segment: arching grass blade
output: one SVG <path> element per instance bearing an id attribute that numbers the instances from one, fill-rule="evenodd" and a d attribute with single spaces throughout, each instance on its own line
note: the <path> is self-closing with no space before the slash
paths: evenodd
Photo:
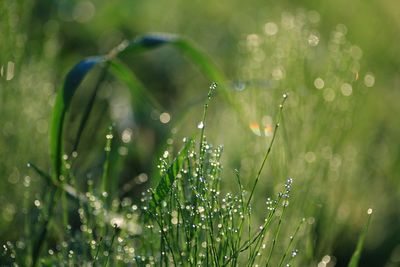
<path id="1" fill-rule="evenodd" d="M 81 82 L 92 68 L 98 64 L 104 61 L 104 57 L 91 57 L 81 61 L 74 66 L 67 75 L 63 87 L 57 92 L 56 101 L 54 106 L 50 134 L 50 152 L 52 164 L 52 178 L 54 182 L 58 180 L 61 173 L 61 162 L 63 147 L 63 128 L 65 116 L 68 110 L 74 95 Z"/>

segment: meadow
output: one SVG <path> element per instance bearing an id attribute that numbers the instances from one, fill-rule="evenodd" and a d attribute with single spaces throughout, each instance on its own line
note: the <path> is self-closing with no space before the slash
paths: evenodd
<path id="1" fill-rule="evenodd" d="M 174 0 L 166 2 L 102 1 L 5 1 L 0 3 L 0 199 L 0 266 L 374 266 L 398 266 L 400 262 L 400 193 L 399 174 L 400 152 L 398 113 L 400 52 L 394 38 L 400 35 L 399 5 L 394 1 L 351 2 L 341 1 L 283 1 L 278 4 L 273 1 L 190 1 Z"/>

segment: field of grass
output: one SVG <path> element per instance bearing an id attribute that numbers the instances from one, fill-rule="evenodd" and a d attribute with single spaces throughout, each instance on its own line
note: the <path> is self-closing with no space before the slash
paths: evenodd
<path id="1" fill-rule="evenodd" d="M 86 1 L 0 1 L 0 204 L 0 266 L 327 266 L 400 266 L 400 176 L 400 126 L 397 116 L 399 111 L 400 52 L 395 37 L 400 35 L 400 5 L 395 1 L 295 1 L 226 1 Z"/>

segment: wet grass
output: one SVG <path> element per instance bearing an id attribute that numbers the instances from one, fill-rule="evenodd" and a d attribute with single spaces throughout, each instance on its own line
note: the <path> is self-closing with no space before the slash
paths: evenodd
<path id="1" fill-rule="evenodd" d="M 348 266 L 358 266 L 371 216 L 349 216 L 349 196 L 338 202 L 336 196 L 351 195 L 355 179 L 342 179 L 358 175 L 354 149 L 348 140 L 355 114 L 363 103 L 364 87 L 372 87 L 375 78 L 373 74 L 360 69 L 360 48 L 351 44 L 345 37 L 348 28 L 340 25 L 335 29 L 330 40 L 323 44 L 314 24 L 316 15 L 312 12 L 306 16 L 301 12 L 292 16 L 285 12 L 279 30 L 285 34 L 277 35 L 278 23 L 265 23 L 264 33 L 249 34 L 239 47 L 244 55 L 240 64 L 240 82 L 229 82 L 206 55 L 188 40 L 179 36 L 158 34 L 142 36 L 130 42 L 124 42 L 107 54 L 85 59 L 76 64 L 67 75 L 63 85 L 57 92 L 50 127 L 50 173 L 33 163 L 29 164 L 36 177 L 41 177 L 45 186 L 41 195 L 29 192 L 30 177 L 25 180 L 29 196 L 25 197 L 23 230 L 17 242 L 5 242 L 0 260 L 6 265 L 33 266 L 137 266 L 160 265 L 243 266 L 299 266 L 319 263 L 329 267 L 337 261 L 330 253 L 342 231 L 349 231 L 347 221 L 358 217 L 358 225 L 367 222 Z M 79 152 L 83 136 L 93 115 L 94 103 L 103 85 L 113 79 L 126 86 L 134 98 L 158 110 L 161 105 L 123 60 L 127 54 L 135 55 L 164 46 L 174 47 L 194 64 L 209 81 L 214 81 L 207 96 L 204 89 L 205 106 L 195 135 L 181 142 L 173 137 L 167 141 L 158 161 L 158 173 L 151 176 L 153 187 L 144 192 L 139 202 L 121 194 L 121 187 L 112 170 L 119 162 L 116 143 L 121 143 L 120 133 L 112 123 L 106 134 L 98 173 L 83 179 L 75 173 L 75 165 L 85 159 Z M 240 162 L 232 176 L 230 168 L 223 170 L 222 146 L 213 146 L 207 133 L 225 130 L 209 127 L 219 115 L 207 116 L 215 93 L 237 118 L 238 122 L 252 136 L 244 142 L 225 140 L 231 152 L 225 156 Z M 71 134 L 65 124 L 77 93 L 87 78 L 93 78 L 92 90 L 86 103 L 76 131 Z M 145 173 L 133 179 L 138 185 L 150 179 Z M 74 136 L 71 149 L 65 151 L 67 134 Z M 314 19 L 310 25 L 306 23 L 308 16 Z M 362 203 L 360 209 L 366 209 L 368 204 Z M 239 149 L 233 154 L 232 148 Z"/>

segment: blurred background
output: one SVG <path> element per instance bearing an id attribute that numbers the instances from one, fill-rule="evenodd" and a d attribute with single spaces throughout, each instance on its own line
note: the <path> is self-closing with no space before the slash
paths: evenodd
<path id="1" fill-rule="evenodd" d="M 211 102 L 207 132 L 209 141 L 215 144 L 224 144 L 225 187 L 229 187 L 235 168 L 251 181 L 270 140 L 276 114 L 283 93 L 288 92 L 290 96 L 284 111 L 282 127 L 256 194 L 261 201 L 255 207 L 261 218 L 266 198 L 278 190 L 287 176 L 292 176 L 295 180 L 288 224 L 305 216 L 308 226 L 304 238 L 304 258 L 309 262 L 325 264 L 320 266 L 343 266 L 348 262 L 367 217 L 366 212 L 369 207 L 375 211 L 360 266 L 400 266 L 400 140 L 400 124 L 397 116 L 400 111 L 400 50 L 398 44 L 400 33 L 400 4 L 396 0 L 374 1 L 239 1 L 235 0 L 205 1 L 192 0 L 148 1 L 2 0 L 0 4 L 0 163 L 0 241 L 16 240 L 20 234 L 16 227 L 26 220 L 25 211 L 40 194 L 43 182 L 26 167 L 27 162 L 32 162 L 49 171 L 48 131 L 55 94 L 69 69 L 83 57 L 106 53 L 124 40 L 151 32 L 168 32 L 186 36 L 210 56 L 228 79 L 227 84 L 231 96 L 238 104 L 236 108 L 229 105 L 219 95 Z M 136 56 L 127 56 L 124 60 L 137 75 L 158 104 L 157 109 L 134 100 L 124 86 L 110 78 L 103 83 L 78 151 L 80 160 L 75 164 L 76 175 L 84 181 L 89 177 L 96 179 L 101 170 L 104 144 L 108 126 L 113 123 L 120 138 L 113 146 L 120 159 L 114 165 L 112 172 L 118 180 L 121 195 L 136 198 L 154 172 L 157 161 L 165 147 L 174 143 L 179 147 L 181 137 L 194 135 L 211 82 L 177 51 L 171 48 L 164 48 Z M 90 78 L 74 101 L 66 126 L 66 152 L 71 150 L 78 126 L 77 121 L 90 94 Z M 333 256 L 329 264 L 321 260 L 327 255 Z"/>

